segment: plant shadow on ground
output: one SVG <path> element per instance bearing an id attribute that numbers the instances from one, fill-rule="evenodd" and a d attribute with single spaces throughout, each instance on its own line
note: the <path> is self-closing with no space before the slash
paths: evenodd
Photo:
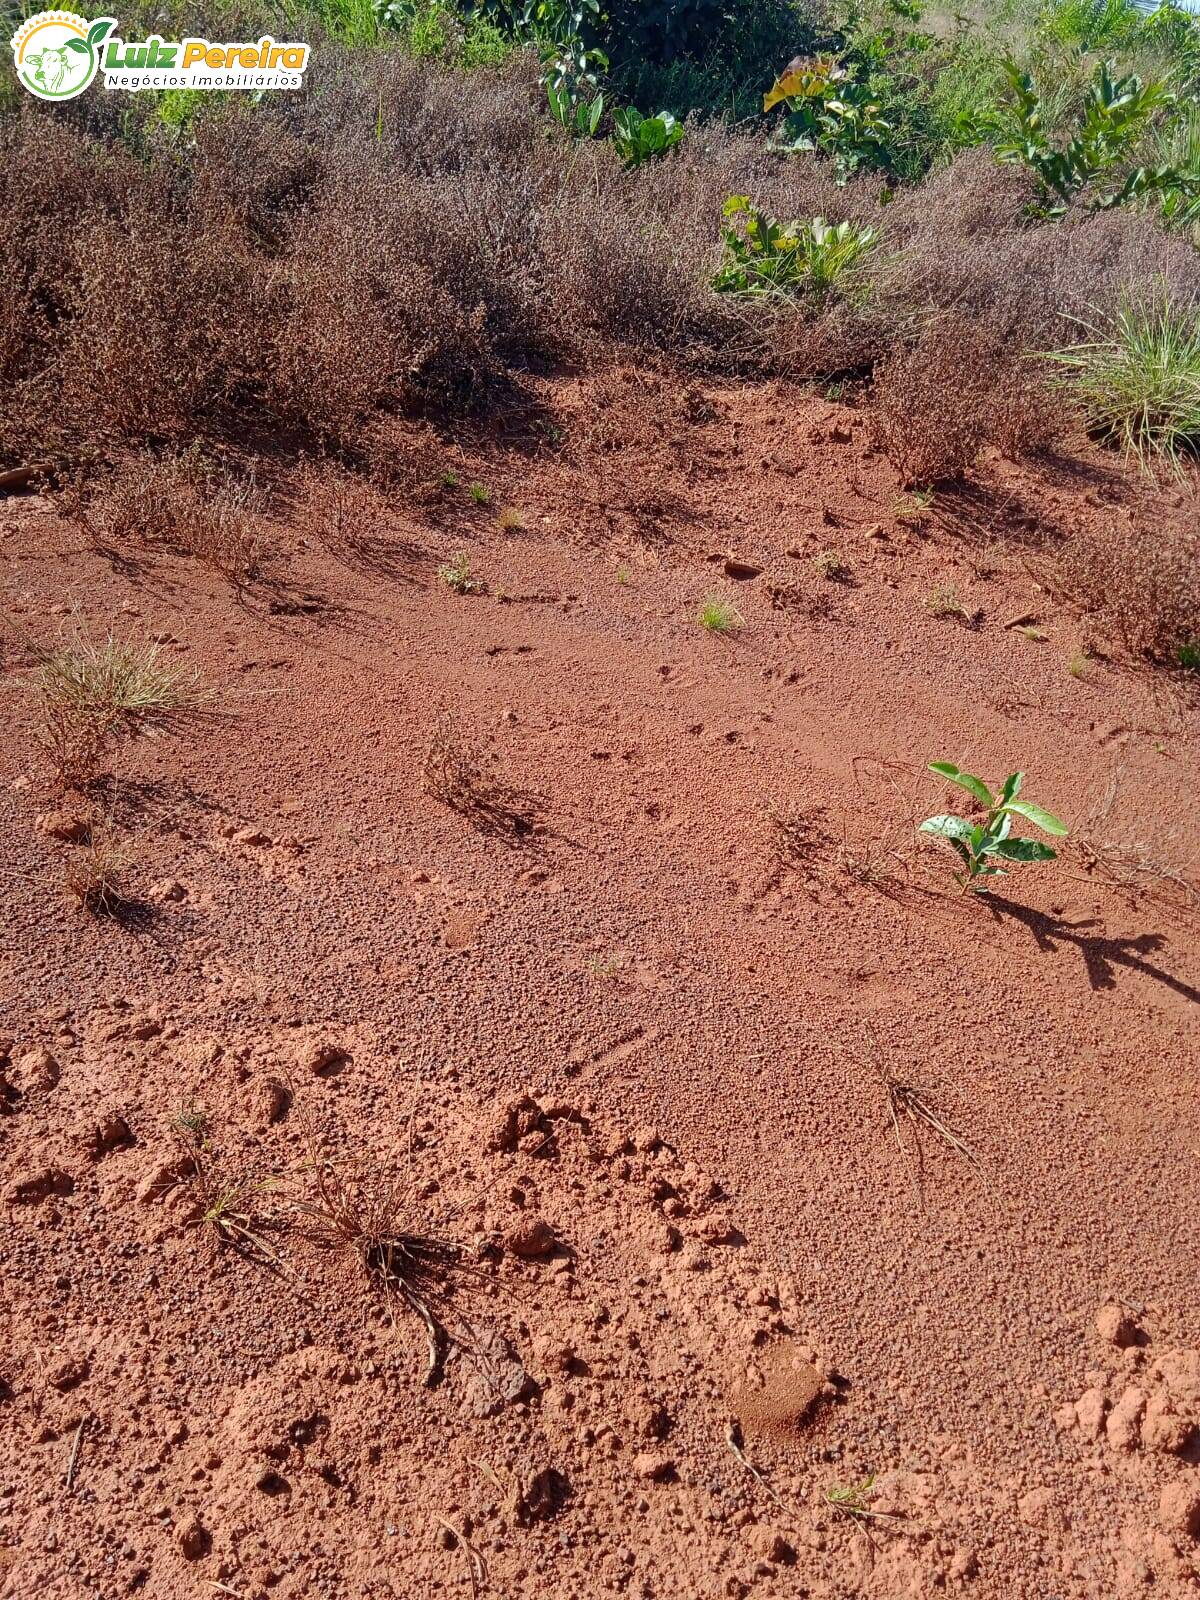
<path id="1" fill-rule="evenodd" d="M 938 485 L 931 513 L 931 523 L 938 531 L 971 544 L 980 544 L 995 540 L 1026 547 L 1041 547 L 1050 532 L 1034 501 L 1025 499 L 1017 489 L 1009 487 L 997 494 L 996 488 L 965 480 Z"/>
<path id="2" fill-rule="evenodd" d="M 1037 453 L 1036 463 L 1040 477 L 1055 488 L 1091 488 L 1110 495 L 1114 500 L 1123 499 L 1132 487 L 1144 486 L 1144 482 L 1115 455 L 1108 460 L 1071 455 L 1050 445 Z"/>
<path id="3" fill-rule="evenodd" d="M 88 787 L 88 795 L 99 802 L 110 821 L 119 826 L 128 827 L 135 823 L 157 823 L 160 827 L 197 813 L 206 815 L 219 814 L 224 810 L 219 802 L 204 794 L 189 780 L 181 778 L 127 778 L 101 777 Z"/>
<path id="4" fill-rule="evenodd" d="M 1163 984 L 1192 1003 L 1200 1002 L 1200 990 L 1143 958 L 1162 949 L 1167 941 L 1165 935 L 1153 932 L 1121 937 L 1090 935 L 1083 930 L 1097 925 L 1097 919 L 1091 918 L 1070 922 L 999 897 L 993 893 L 986 898 L 987 907 L 997 921 L 1007 916 L 1028 926 L 1042 952 L 1056 953 L 1061 944 L 1074 944 L 1084 960 L 1090 986 L 1094 992 L 1116 987 L 1116 967 L 1121 966 L 1143 974 Z"/>

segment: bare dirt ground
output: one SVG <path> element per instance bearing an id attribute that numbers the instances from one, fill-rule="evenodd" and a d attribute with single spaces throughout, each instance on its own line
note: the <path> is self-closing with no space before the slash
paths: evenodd
<path id="1" fill-rule="evenodd" d="M 0 1593 L 7 1597 L 632 1597 L 1193 1595 L 1200 1580 L 1200 1332 L 1195 709 L 1173 682 L 1096 654 L 1073 676 L 1081 625 L 1047 588 L 1045 546 L 1146 492 L 1089 448 L 1032 470 L 993 459 L 962 487 L 914 507 L 853 410 L 783 386 L 690 388 L 627 368 L 601 378 L 541 380 L 535 426 L 409 440 L 430 460 L 424 485 L 385 493 L 315 472 L 277 484 L 266 578 L 239 597 L 189 559 L 104 555 L 38 495 L 0 501 L 4 633 L 2 1066 L 3 1340 L 0 1361 Z M 93 806 L 132 838 L 134 895 L 118 917 L 87 917 L 60 892 L 68 859 L 23 687 L 32 651 L 77 624 L 161 643 L 214 691 L 210 712 L 176 736 L 123 744 Z M 988 903 L 965 901 L 913 824 L 950 798 L 923 766 L 937 757 L 997 779 L 1013 767 L 1073 831 L 1057 863 L 1016 871 Z M 448 1345 L 350 1248 L 322 1248 L 311 1205 L 321 1164 L 337 1186 L 462 1250 L 435 1305 Z M 480 753 L 465 811 L 425 791 L 434 736 Z M 718 638 L 693 621 L 706 593 L 729 597 L 745 626 Z M 461 551 L 479 588 L 458 595 L 436 573 Z M 907 1086 L 959 1143 L 905 1111 Z M 928 598 L 949 586 L 965 614 L 935 616 Z"/>

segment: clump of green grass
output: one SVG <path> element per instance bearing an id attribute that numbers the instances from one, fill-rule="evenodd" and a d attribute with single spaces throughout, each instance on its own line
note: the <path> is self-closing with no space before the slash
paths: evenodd
<path id="1" fill-rule="evenodd" d="M 39 735 L 61 788 L 81 788 L 96 777 L 103 752 L 116 735 L 165 728 L 173 719 L 200 706 L 204 700 L 197 673 L 165 661 L 157 644 L 140 645 L 118 640 L 110 633 L 101 644 L 78 634 L 57 649 L 41 653 L 32 686 L 41 706 Z"/>
<path id="2" fill-rule="evenodd" d="M 468 488 L 469 496 L 474 504 L 482 506 L 489 504 L 491 500 L 491 492 L 486 486 L 473 481 Z"/>
<path id="3" fill-rule="evenodd" d="M 479 580 L 473 577 L 470 570 L 469 560 L 465 552 L 460 552 L 453 560 L 438 567 L 438 576 L 445 585 L 456 593 L 463 595 L 477 592 L 481 586 Z"/>
<path id="4" fill-rule="evenodd" d="M 1137 458 L 1144 469 L 1151 469 L 1156 457 L 1181 472 L 1181 457 L 1195 453 L 1200 442 L 1200 310 L 1174 311 L 1165 294 L 1153 304 L 1126 300 L 1117 313 L 1094 324 L 1081 324 L 1093 338 L 1049 355 L 1063 371 L 1062 385 L 1077 399 L 1092 433 Z"/>
<path id="5" fill-rule="evenodd" d="M 731 601 L 716 593 L 706 596 L 701 605 L 696 619 L 699 625 L 710 633 L 727 634 L 735 631 L 743 626 L 743 618 Z"/>

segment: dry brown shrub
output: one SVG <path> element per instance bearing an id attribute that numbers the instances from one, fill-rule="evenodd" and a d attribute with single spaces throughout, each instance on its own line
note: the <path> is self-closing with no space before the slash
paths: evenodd
<path id="1" fill-rule="evenodd" d="M 881 368 L 874 388 L 872 421 L 877 439 L 908 485 L 958 478 L 970 468 L 984 443 L 997 443 L 1006 455 L 1016 456 L 1045 446 L 1063 429 L 1065 418 L 1061 404 L 1054 402 L 1036 367 L 1010 348 L 994 330 L 953 314 L 928 322 L 913 346 L 895 353 Z"/>
<path id="2" fill-rule="evenodd" d="M 1184 238 L 1165 234 L 1151 215 L 1120 210 L 1083 215 L 1065 222 L 1032 225 L 1022 219 L 1022 208 L 1031 196 L 1028 179 L 1019 168 L 998 165 L 988 150 L 968 151 L 918 186 L 900 189 L 882 214 L 882 240 L 869 268 L 879 312 L 900 332 L 934 311 L 953 312 L 988 326 L 1013 350 L 1042 351 L 1079 335 L 1073 319 L 1114 311 L 1128 286 L 1163 277 L 1174 304 L 1193 304 L 1200 295 L 1200 256 Z"/>
<path id="3" fill-rule="evenodd" d="M 1181 521 L 1156 520 L 1152 525 L 1107 525 L 1073 535 L 1051 560 L 1053 580 L 1067 595 L 1097 617 L 1131 655 L 1170 664 L 1177 661 L 1179 647 L 1200 641 L 1200 529 Z"/>
<path id="4" fill-rule="evenodd" d="M 261 520 L 266 504 L 251 475 L 242 479 L 206 461 L 196 448 L 181 453 L 159 458 L 143 455 L 125 461 L 110 481 L 104 497 L 109 542 L 116 547 L 159 547 L 192 556 L 213 568 L 236 587 L 256 575 L 262 556 Z"/>

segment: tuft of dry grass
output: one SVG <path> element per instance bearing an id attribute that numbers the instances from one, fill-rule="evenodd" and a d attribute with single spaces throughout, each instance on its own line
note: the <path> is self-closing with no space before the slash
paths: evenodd
<path id="1" fill-rule="evenodd" d="M 979 1166 L 977 1158 L 954 1130 L 947 1125 L 934 1108 L 928 1091 L 889 1076 L 886 1081 L 891 1119 L 899 1151 L 903 1157 L 905 1152 L 901 1129 L 902 1120 L 910 1124 L 918 1134 L 922 1125 L 929 1127 L 949 1146 L 973 1166 Z"/>
<path id="2" fill-rule="evenodd" d="M 500 510 L 497 516 L 497 526 L 502 532 L 511 533 L 523 531 L 527 525 L 527 520 L 525 514 L 520 508 L 513 506 L 506 506 Z"/>
<path id="3" fill-rule="evenodd" d="M 382 1289 L 389 1301 L 397 1299 L 421 1318 L 428 1338 L 429 1356 L 424 1382 L 430 1387 L 439 1382 L 449 1340 L 440 1310 L 447 1303 L 454 1275 L 463 1269 L 460 1249 L 450 1241 L 410 1230 L 403 1225 L 404 1208 L 399 1185 L 380 1183 L 352 1186 L 325 1160 L 312 1163 L 315 1194 L 310 1199 L 293 1201 L 294 1209 L 307 1221 L 307 1237 L 320 1247 L 348 1251 L 356 1258 L 369 1278 Z"/>
<path id="4" fill-rule="evenodd" d="M 1056 407 L 1041 373 L 992 330 L 954 312 L 927 321 L 911 347 L 899 349 L 881 365 L 874 388 L 872 419 L 875 436 L 908 487 L 957 479 L 970 469 L 984 443 L 996 443 L 1006 456 L 1016 457 L 1044 447 L 1064 428 L 1061 404 Z"/>
<path id="5" fill-rule="evenodd" d="M 56 649 L 41 651 L 31 685 L 40 707 L 38 735 L 60 789 L 81 789 L 96 778 L 104 752 L 118 735 L 163 731 L 177 718 L 200 707 L 204 700 L 196 673 L 166 662 L 157 644 L 138 645 L 109 635 L 99 644 L 79 631 Z"/>
<path id="6" fill-rule="evenodd" d="M 95 916 L 115 916 L 127 903 L 126 874 L 132 860 L 131 853 L 111 829 L 93 827 L 88 843 L 68 857 L 64 871 L 64 886 L 69 898 L 83 910 Z"/>
<path id="7" fill-rule="evenodd" d="M 1048 575 L 1056 587 L 1099 619 L 1130 655 L 1173 665 L 1188 642 L 1200 636 L 1200 531 L 1184 512 L 1133 524 L 1109 525 L 1075 533 L 1047 560 Z"/>
<path id="8" fill-rule="evenodd" d="M 829 853 L 834 841 L 824 822 L 828 809 L 822 805 L 789 804 L 782 807 L 766 806 L 763 815 L 771 834 L 776 854 L 781 864 L 802 871 L 808 876 L 816 876 L 829 859 Z"/>
<path id="9" fill-rule="evenodd" d="M 266 503 L 252 473 L 238 478 L 227 468 L 207 462 L 196 447 L 164 457 L 140 456 L 127 461 L 113 474 L 104 497 L 108 540 L 118 550 L 151 546 L 189 555 L 215 570 L 236 588 L 253 578 L 261 566 L 263 546 L 260 524 Z"/>

